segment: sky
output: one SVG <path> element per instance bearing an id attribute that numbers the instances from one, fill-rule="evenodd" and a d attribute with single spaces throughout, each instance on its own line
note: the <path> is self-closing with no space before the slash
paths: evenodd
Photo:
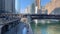
<path id="1" fill-rule="evenodd" d="M 16 0 L 16 10 L 21 10 L 21 12 L 29 5 L 30 5 L 35 1 L 33 0 Z M 41 6 L 44 6 L 52 0 L 41 0 Z"/>
<path id="2" fill-rule="evenodd" d="M 44 6 L 52 0 L 41 0 L 41 6 Z"/>

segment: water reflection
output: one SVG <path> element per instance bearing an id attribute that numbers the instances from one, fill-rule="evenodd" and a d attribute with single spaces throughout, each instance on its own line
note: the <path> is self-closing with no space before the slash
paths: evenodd
<path id="1" fill-rule="evenodd" d="M 35 23 L 31 23 L 32 31 L 33 29 L 34 34 L 60 34 L 60 24 L 58 23 L 44 24 L 39 23 L 36 25 Z"/>

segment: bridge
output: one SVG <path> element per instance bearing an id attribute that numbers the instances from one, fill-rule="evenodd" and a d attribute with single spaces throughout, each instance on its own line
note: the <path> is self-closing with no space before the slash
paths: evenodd
<path id="1" fill-rule="evenodd" d="M 41 14 L 26 14 L 23 16 L 27 17 L 28 16 L 32 19 L 60 19 L 60 15 L 53 15 Z"/>
<path id="2" fill-rule="evenodd" d="M 51 15 L 43 14 L 26 14 L 22 16 L 24 17 L 22 18 L 26 18 L 28 19 L 24 19 L 28 22 L 26 23 L 30 23 L 35 19 L 41 20 L 44 19 L 51 19 L 60 20 L 60 15 L 53 15 L 49 14 Z"/>
<path id="3" fill-rule="evenodd" d="M 33 20 L 33 19 L 57 19 L 60 20 L 60 15 L 47 15 L 47 14 L 0 14 L 0 18 L 2 19 L 0 20 L 2 22 L 2 24 L 0 23 L 0 29 L 1 29 L 0 34 L 3 33 L 4 34 L 7 30 L 8 32 L 11 31 L 10 33 L 12 33 L 15 32 L 15 34 L 17 33 L 15 31 L 17 29 L 18 26 L 17 27 L 15 27 L 17 25 L 20 23 L 20 18 L 22 17 L 23 19 L 24 17 L 27 18 L 28 23 L 30 23 L 31 20 Z M 13 32 L 11 31 L 12 28 Z M 20 17 L 18 18 L 18 17 Z M 7 20 L 5 21 L 5 20 Z M 4 20 L 4 21 L 3 21 Z M 15 27 L 15 28 L 14 27 Z M 15 30 L 14 29 L 15 29 Z M 3 31 L 4 30 L 4 31 Z"/>
<path id="4" fill-rule="evenodd" d="M 2 13 L 4 14 L 0 14 L 0 18 L 2 16 L 8 16 L 16 18 L 14 17 L 18 18 L 17 17 L 21 18 L 22 17 L 26 17 L 27 19 L 27 15 L 28 16 L 33 19 L 60 19 L 60 15 L 53 15 L 49 14 L 51 15 L 45 14 L 8 14 Z"/>

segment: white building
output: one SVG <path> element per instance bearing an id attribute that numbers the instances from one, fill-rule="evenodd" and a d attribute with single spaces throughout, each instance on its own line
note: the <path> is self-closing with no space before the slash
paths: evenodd
<path id="1" fill-rule="evenodd" d="M 24 13 L 26 14 L 30 14 L 31 12 L 31 6 L 30 5 L 28 6 L 24 9 Z"/>
<path id="2" fill-rule="evenodd" d="M 27 6 L 24 10 L 25 14 L 35 14 L 35 4 L 33 2 L 31 5 Z"/>

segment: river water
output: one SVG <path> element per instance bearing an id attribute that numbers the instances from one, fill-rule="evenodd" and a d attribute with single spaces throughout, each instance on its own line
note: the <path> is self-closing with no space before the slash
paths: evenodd
<path id="1" fill-rule="evenodd" d="M 51 23 L 49 24 L 45 23 L 47 24 L 42 24 L 40 23 L 36 24 L 33 22 L 31 23 L 30 23 L 34 34 L 60 34 L 60 24 L 58 23 Z"/>

